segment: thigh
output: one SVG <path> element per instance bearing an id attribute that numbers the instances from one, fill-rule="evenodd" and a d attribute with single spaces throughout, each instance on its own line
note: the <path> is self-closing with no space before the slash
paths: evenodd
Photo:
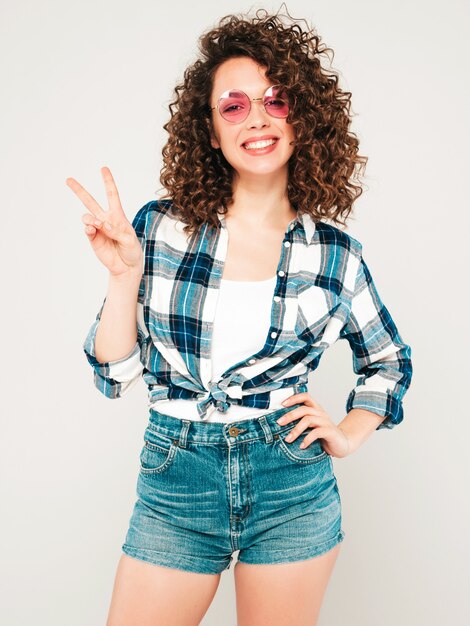
<path id="1" fill-rule="evenodd" d="M 272 626 L 315 626 L 317 621 L 324 595 L 338 555 L 340 544 L 319 556 L 303 561 L 286 563 L 255 565 L 237 561 L 235 568 L 235 580 L 237 615 L 237 626 L 267 625 Z"/>
<path id="2" fill-rule="evenodd" d="M 198 626 L 209 607 L 216 592 L 220 579 L 220 574 L 201 574 L 148 563 L 122 554 L 118 566 L 106 626 L 169 626 Z"/>

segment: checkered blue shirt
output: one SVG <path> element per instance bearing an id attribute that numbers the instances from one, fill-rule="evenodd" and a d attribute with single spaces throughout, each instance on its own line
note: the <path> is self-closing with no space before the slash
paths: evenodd
<path id="1" fill-rule="evenodd" d="M 94 340 L 105 298 L 83 344 L 85 354 L 94 371 L 94 384 L 107 398 L 118 398 L 131 389 L 142 375 L 148 387 L 149 405 L 164 399 L 196 399 L 199 418 L 207 420 L 209 407 L 225 412 L 231 404 L 269 410 L 271 390 L 294 386 L 298 393 L 307 391 L 308 374 L 318 367 L 323 352 L 339 339 L 346 339 L 351 347 L 354 373 L 360 375 L 346 402 L 346 413 L 355 408 L 362 408 L 386 417 L 377 428 L 392 428 L 403 420 L 402 400 L 412 378 L 411 348 L 403 341 L 389 312 L 381 300 L 362 254 L 362 243 L 332 225 L 315 221 L 307 214 L 299 215 L 290 222 L 285 233 L 278 268 L 271 313 L 271 323 L 262 350 L 228 368 L 218 380 L 211 380 L 211 337 L 221 279 L 228 246 L 228 232 L 223 215 L 218 213 L 220 229 L 207 224 L 188 238 L 182 229 L 184 224 L 171 213 L 171 200 L 152 200 L 139 210 L 132 223 L 144 251 L 144 268 L 137 301 L 137 341 L 131 352 L 119 360 L 99 364 L 95 357 Z"/>

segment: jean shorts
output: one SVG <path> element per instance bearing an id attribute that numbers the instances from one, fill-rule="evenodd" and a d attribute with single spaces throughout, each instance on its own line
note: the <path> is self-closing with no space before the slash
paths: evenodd
<path id="1" fill-rule="evenodd" d="M 301 403 L 259 417 L 230 423 L 211 423 L 180 419 L 151 409 L 140 457 L 135 503 L 122 551 L 129 556 L 151 563 L 197 573 L 219 574 L 229 567 L 236 550 L 240 562 L 255 564 L 270 564 L 300 561 L 323 554 L 343 540 L 345 534 L 341 528 L 341 501 L 331 458 L 318 439 L 302 450 L 298 445 L 313 428 L 307 428 L 292 444 L 283 440 L 300 420 L 281 426 L 275 420 Z"/>

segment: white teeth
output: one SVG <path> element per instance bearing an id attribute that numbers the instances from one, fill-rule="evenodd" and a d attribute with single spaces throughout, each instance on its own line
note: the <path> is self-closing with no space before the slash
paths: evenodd
<path id="1" fill-rule="evenodd" d="M 255 142 L 245 143 L 244 146 L 247 149 L 258 149 L 266 147 L 273 144 L 278 140 L 274 139 L 269 139 L 271 140 L 267 140 Z"/>

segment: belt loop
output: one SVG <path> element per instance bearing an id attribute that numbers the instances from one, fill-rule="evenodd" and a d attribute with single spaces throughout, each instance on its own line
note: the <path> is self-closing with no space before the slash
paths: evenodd
<path id="1" fill-rule="evenodd" d="M 191 420 L 188 420 L 182 419 L 182 425 L 179 436 L 178 443 L 177 441 L 179 447 L 186 448 L 187 446 L 187 437 L 189 429 L 191 424 Z"/>
<path id="2" fill-rule="evenodd" d="M 264 432 L 265 436 L 266 443 L 270 443 L 274 440 L 273 439 L 272 431 L 268 423 L 265 415 L 264 414 L 258 418 L 260 424 Z"/>

